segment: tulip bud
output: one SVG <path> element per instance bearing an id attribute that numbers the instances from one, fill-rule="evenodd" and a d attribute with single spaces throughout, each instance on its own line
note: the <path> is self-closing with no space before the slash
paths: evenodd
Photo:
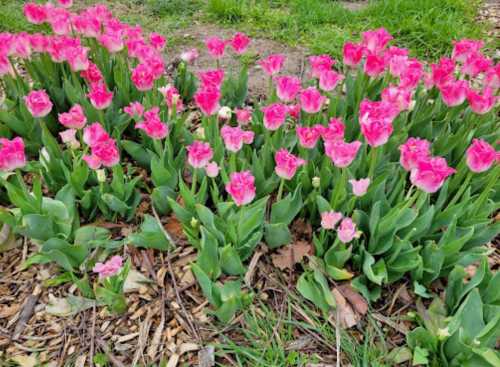
<path id="1" fill-rule="evenodd" d="M 230 108 L 226 106 L 222 107 L 221 107 L 218 113 L 218 117 L 223 120 L 229 120 L 231 117 L 232 112 Z"/>
<path id="2" fill-rule="evenodd" d="M 99 183 L 103 183 L 106 182 L 106 173 L 104 169 L 100 169 L 96 171 L 97 175 L 97 179 Z"/>
<path id="3" fill-rule="evenodd" d="M 200 140 L 204 140 L 205 139 L 205 135 L 204 128 L 200 126 L 195 130 L 194 134 L 196 138 L 196 139 Z"/>
<path id="4" fill-rule="evenodd" d="M 315 188 L 320 188 L 321 182 L 321 181 L 320 177 L 316 176 L 312 178 L 312 186 Z"/>
<path id="5" fill-rule="evenodd" d="M 444 328 L 441 328 L 437 330 L 437 335 L 439 340 L 444 340 L 450 336 L 450 334 L 448 328 L 448 327 Z"/>
<path id="6" fill-rule="evenodd" d="M 199 221 L 194 217 L 193 216 L 190 222 L 191 227 L 193 228 L 197 228 L 199 224 Z"/>
<path id="7" fill-rule="evenodd" d="M 409 105 L 408 110 L 409 111 L 413 111 L 415 107 L 416 103 L 416 101 L 414 100 L 412 100 Z"/>

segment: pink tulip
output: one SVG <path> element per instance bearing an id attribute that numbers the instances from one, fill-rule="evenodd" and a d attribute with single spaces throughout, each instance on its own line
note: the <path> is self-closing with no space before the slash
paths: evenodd
<path id="1" fill-rule="evenodd" d="M 144 113 L 144 121 L 141 122 L 135 125 L 135 128 L 143 130 L 147 135 L 153 139 L 161 139 L 165 138 L 168 134 L 169 130 L 167 125 L 161 121 L 159 114 L 159 108 L 154 106 L 153 108 Z"/>
<path id="2" fill-rule="evenodd" d="M 410 137 L 406 142 L 399 147 L 400 153 L 400 163 L 406 171 L 410 171 L 418 167 L 418 162 L 424 160 L 428 160 L 430 157 L 430 142 L 424 139 Z"/>
<path id="3" fill-rule="evenodd" d="M 345 126 L 344 124 L 340 118 L 331 118 L 327 127 L 322 129 L 322 137 L 325 142 L 327 141 L 336 140 L 344 140 Z"/>
<path id="4" fill-rule="evenodd" d="M 232 198 L 235 202 L 237 206 L 241 206 L 249 203 L 255 198 L 256 192 L 255 184 L 255 179 L 250 171 L 243 171 L 241 172 L 235 172 L 231 173 L 229 183 L 225 185 L 226 191 L 230 194 Z"/>
<path id="5" fill-rule="evenodd" d="M 318 79 L 323 72 L 331 70 L 332 66 L 335 64 L 335 60 L 334 60 L 328 55 L 319 55 L 317 56 L 311 56 L 309 57 L 309 61 L 311 68 L 311 76 Z"/>
<path id="6" fill-rule="evenodd" d="M 104 129 L 100 123 L 96 122 L 88 126 L 84 129 L 83 138 L 84 142 L 91 147 L 96 145 L 100 142 L 110 139 L 109 135 Z"/>
<path id="7" fill-rule="evenodd" d="M 192 64 L 199 56 L 198 50 L 195 48 L 182 52 L 180 56 L 181 60 L 189 64 Z"/>
<path id="8" fill-rule="evenodd" d="M 399 77 L 405 70 L 407 66 L 408 60 L 408 56 L 409 52 L 407 49 L 403 49 L 393 46 L 392 46 L 384 52 L 383 56 L 385 64 L 388 68 L 391 75 L 395 77 Z"/>
<path id="9" fill-rule="evenodd" d="M 220 89 L 222 85 L 224 78 L 224 70 L 220 69 L 214 69 L 210 70 L 203 71 L 198 74 L 201 84 L 200 88 L 203 89 L 209 88 Z"/>
<path id="10" fill-rule="evenodd" d="M 482 94 L 480 94 L 476 91 L 470 88 L 466 91 L 466 97 L 473 112 L 480 114 L 485 114 L 489 112 L 495 105 L 498 100 L 498 97 L 494 96 L 491 88 L 485 88 Z"/>
<path id="11" fill-rule="evenodd" d="M 57 0 L 58 4 L 63 7 L 66 8 L 70 8 L 73 4 L 73 0 Z"/>
<path id="12" fill-rule="evenodd" d="M 361 131 L 366 140 L 369 145 L 373 147 L 377 147 L 385 144 L 389 139 L 393 131 L 392 123 L 382 120 L 377 121 L 373 121 L 365 124 L 361 124 Z"/>
<path id="13" fill-rule="evenodd" d="M 34 33 L 36 34 L 30 34 L 29 37 L 30 47 L 34 50 L 32 51 L 37 52 L 41 53 L 44 52 L 48 52 L 49 41 L 49 37 L 44 35 L 45 34 L 38 33 Z"/>
<path id="14" fill-rule="evenodd" d="M 71 13 L 63 8 L 51 7 L 45 6 L 48 13 L 47 20 L 51 27 L 54 34 L 59 35 L 69 35 L 71 32 Z"/>
<path id="15" fill-rule="evenodd" d="M 431 64 L 432 76 L 432 84 L 439 87 L 448 83 L 451 81 L 455 80 L 454 74 L 455 68 L 455 64 L 453 60 L 448 58 L 441 58 L 438 64 Z"/>
<path id="16" fill-rule="evenodd" d="M 11 171 L 20 168 L 24 167 L 26 163 L 26 159 L 24 149 L 25 148 L 23 139 L 17 136 L 15 139 L 9 140 L 5 138 L 0 138 L 0 171 Z"/>
<path id="17" fill-rule="evenodd" d="M 80 144 L 76 137 L 76 134 L 77 130 L 75 129 L 68 129 L 59 133 L 60 138 L 61 136 L 61 141 L 68 146 L 73 149 L 76 149 L 80 147 Z"/>
<path id="18" fill-rule="evenodd" d="M 374 102 L 367 100 L 363 100 L 360 106 L 360 116 L 359 120 L 361 127 L 361 131 L 370 146 L 375 147 L 385 144 L 388 140 L 393 130 L 392 122 L 399 112 L 399 108 L 395 105 L 386 101 Z"/>
<path id="19" fill-rule="evenodd" d="M 122 268 L 123 260 L 121 256 L 116 255 L 104 263 L 97 262 L 92 271 L 98 274 L 100 279 L 101 279 L 116 275 L 120 270 Z"/>
<path id="20" fill-rule="evenodd" d="M 441 94 L 442 99 L 445 104 L 450 107 L 459 106 L 465 101 L 468 89 L 468 82 L 464 80 L 459 80 L 457 81 L 451 81 L 446 84 L 439 87 Z"/>
<path id="21" fill-rule="evenodd" d="M 301 88 L 301 82 L 299 78 L 292 76 L 280 76 L 274 78 L 275 84 L 276 82 L 276 87 L 277 95 L 280 100 L 284 102 L 290 102 L 294 100 Z"/>
<path id="22" fill-rule="evenodd" d="M 234 112 L 235 112 L 237 121 L 240 125 L 246 125 L 251 121 L 252 117 L 252 109 L 249 107 L 245 108 L 236 108 Z"/>
<path id="23" fill-rule="evenodd" d="M 453 46 L 454 44 L 452 55 L 452 59 L 459 62 L 463 62 L 468 58 L 469 54 L 479 52 L 484 45 L 484 41 L 473 40 L 469 39 L 463 39 L 458 41 L 453 41 Z"/>
<path id="24" fill-rule="evenodd" d="M 254 133 L 251 131 L 245 131 L 238 127 L 232 127 L 228 125 L 224 125 L 221 129 L 220 133 L 224 141 L 226 147 L 229 151 L 233 152 L 237 152 L 243 148 L 243 144 L 252 144 L 254 137 Z"/>
<path id="25" fill-rule="evenodd" d="M 264 115 L 264 126 L 269 130 L 273 131 L 278 129 L 285 121 L 288 109 L 287 110 L 287 106 L 279 103 L 275 103 L 268 106 L 260 108 Z"/>
<path id="26" fill-rule="evenodd" d="M 206 39 L 205 44 L 209 52 L 209 53 L 213 58 L 218 59 L 222 58 L 224 54 L 226 43 L 225 41 L 217 37 L 210 37 Z"/>
<path id="27" fill-rule="evenodd" d="M 300 116 L 301 108 L 299 104 L 295 104 L 293 105 L 287 105 L 287 109 L 288 113 L 293 119 L 298 120 Z"/>
<path id="28" fill-rule="evenodd" d="M 367 31 L 362 33 L 362 45 L 369 51 L 373 53 L 379 53 L 384 50 L 387 45 L 393 38 L 384 28 L 378 28 L 380 29 Z"/>
<path id="29" fill-rule="evenodd" d="M 337 234 L 340 241 L 344 243 L 348 243 L 350 242 L 355 238 L 359 238 L 359 234 L 356 229 L 356 225 L 352 220 L 352 219 L 347 217 L 342 220 L 337 230 Z"/>
<path id="30" fill-rule="evenodd" d="M 242 33 L 238 32 L 234 36 L 230 41 L 231 46 L 235 52 L 235 53 L 239 54 L 243 54 L 246 50 L 251 41 L 249 37 Z"/>
<path id="31" fill-rule="evenodd" d="M 101 72 L 96 65 L 91 62 L 90 61 L 88 68 L 80 73 L 80 76 L 92 84 L 95 83 L 103 82 L 103 77 Z"/>
<path id="32" fill-rule="evenodd" d="M 355 196 L 360 197 L 366 194 L 366 193 L 371 181 L 370 178 L 364 178 L 358 180 L 350 179 L 349 182 L 351 184 L 353 193 Z"/>
<path id="33" fill-rule="evenodd" d="M 216 162 L 209 162 L 205 167 L 205 171 L 207 176 L 211 178 L 214 178 L 218 176 L 220 169 Z"/>
<path id="34" fill-rule="evenodd" d="M 486 73 L 484 83 L 484 87 L 486 88 L 490 88 L 494 90 L 496 90 L 500 89 L 500 63 L 498 63 L 498 64 L 490 68 Z"/>
<path id="35" fill-rule="evenodd" d="M 498 154 L 492 146 L 485 141 L 481 139 L 474 139 L 473 142 L 466 152 L 466 162 L 469 168 L 472 172 L 479 173 L 486 171 L 490 168 L 495 161 Z"/>
<path id="36" fill-rule="evenodd" d="M 308 87 L 301 92 L 299 97 L 302 110 L 308 113 L 314 114 L 320 111 L 324 102 L 326 101 L 326 97 L 323 96 L 316 88 L 312 87 Z"/>
<path id="37" fill-rule="evenodd" d="M 167 86 L 158 88 L 158 89 L 165 99 L 165 103 L 166 103 L 169 109 L 172 109 L 175 104 L 176 111 L 177 113 L 183 110 L 184 109 L 184 105 L 180 95 L 178 91 L 174 86 L 168 85 Z"/>
<path id="38" fill-rule="evenodd" d="M 383 101 L 390 103 L 397 106 L 400 111 L 404 111 L 409 109 L 412 101 L 412 93 L 410 90 L 396 86 L 391 85 L 382 91 L 381 97 Z"/>
<path id="39" fill-rule="evenodd" d="M 325 154 L 331 159 L 335 166 L 340 168 L 344 168 L 350 165 L 355 158 L 361 146 L 361 142 L 357 141 L 352 142 L 348 143 L 342 140 L 329 140 L 325 142 Z"/>
<path id="40" fill-rule="evenodd" d="M 111 167 L 119 163 L 119 152 L 116 146 L 115 140 L 109 137 L 108 139 L 100 141 L 91 147 L 91 155 L 85 155 L 83 158 L 92 169 L 99 169 L 102 165 L 106 167 Z"/>
<path id="41" fill-rule="evenodd" d="M 139 63 L 132 71 L 131 78 L 136 88 L 140 91 L 147 91 L 153 89 L 154 79 L 154 75 L 152 69 L 147 65 L 143 63 Z"/>
<path id="42" fill-rule="evenodd" d="M 33 117 L 38 118 L 44 117 L 48 115 L 52 109 L 53 105 L 50 99 L 45 90 L 35 90 L 30 92 L 27 96 L 24 97 L 24 101 L 27 108 Z"/>
<path id="43" fill-rule="evenodd" d="M 306 163 L 306 161 L 288 152 L 286 149 L 282 148 L 276 152 L 275 157 L 275 161 L 276 165 L 275 170 L 276 174 L 280 177 L 287 180 L 291 180 L 295 174 L 298 168 Z"/>
<path id="44" fill-rule="evenodd" d="M 351 67 L 355 67 L 360 63 L 363 56 L 363 54 L 364 46 L 348 42 L 344 44 L 343 49 L 343 60 L 344 64 Z"/>
<path id="45" fill-rule="evenodd" d="M 113 93 L 108 91 L 106 85 L 103 83 L 95 83 L 91 85 L 90 91 L 87 95 L 89 98 L 91 103 L 96 109 L 101 110 L 105 109 L 111 105 L 113 97 Z"/>
<path id="46" fill-rule="evenodd" d="M 276 55 L 271 55 L 266 58 L 261 60 L 258 62 L 259 64 L 262 68 L 268 75 L 272 76 L 280 72 L 281 68 L 282 68 L 285 61 L 285 56 L 280 54 L 274 54 Z"/>
<path id="47" fill-rule="evenodd" d="M 87 120 L 82 107 L 78 104 L 75 104 L 68 112 L 59 114 L 58 117 L 60 123 L 64 126 L 68 128 L 77 129 L 81 129 L 86 125 Z"/>
<path id="48" fill-rule="evenodd" d="M 374 53 L 369 53 L 366 58 L 366 60 L 364 66 L 364 72 L 368 75 L 373 78 L 375 78 L 379 76 L 384 73 L 386 65 L 383 56 L 380 56 Z"/>
<path id="49" fill-rule="evenodd" d="M 154 32 L 153 31 L 150 35 L 150 43 L 152 47 L 159 51 L 163 50 L 165 48 L 166 42 L 166 41 L 165 37 L 158 33 Z"/>
<path id="50" fill-rule="evenodd" d="M 194 168 L 204 168 L 209 162 L 213 156 L 213 151 L 209 144 L 210 143 L 206 143 L 199 141 L 195 140 L 192 144 L 187 147 L 188 155 L 188 163 Z"/>
<path id="51" fill-rule="evenodd" d="M 434 193 L 442 186 L 447 177 L 456 172 L 455 169 L 449 167 L 445 159 L 441 157 L 433 157 L 425 160 L 421 160 L 417 163 L 417 167 L 411 170 L 410 179 L 413 185 L 428 193 Z"/>
<path id="52" fill-rule="evenodd" d="M 131 118 L 137 118 L 135 119 L 142 117 L 144 112 L 144 108 L 142 104 L 137 101 L 133 101 L 135 102 L 131 102 L 128 106 L 124 107 L 124 112 L 128 114 Z"/>
<path id="53" fill-rule="evenodd" d="M 462 73 L 471 77 L 475 77 L 481 73 L 485 72 L 493 65 L 493 61 L 491 59 L 487 58 L 479 52 L 475 52 L 469 54 L 466 59 L 461 70 Z"/>
<path id="54" fill-rule="evenodd" d="M 87 70 L 90 66 L 90 62 L 88 58 L 88 53 L 90 49 L 85 47 L 75 47 L 67 50 L 65 54 L 66 60 L 70 66 L 71 70 L 74 72 L 78 72 Z"/>
<path id="55" fill-rule="evenodd" d="M 412 90 L 416 88 L 421 79 L 424 74 L 423 67 L 422 63 L 418 60 L 412 59 L 406 63 L 405 67 L 400 76 L 400 80 L 399 87 L 406 89 Z"/>
<path id="56" fill-rule="evenodd" d="M 33 24 L 41 24 L 47 21 L 48 15 L 47 9 L 44 5 L 33 3 L 26 3 L 23 8 L 24 14 L 28 21 L 29 22 Z"/>
<path id="57" fill-rule="evenodd" d="M 106 48 L 109 53 L 117 53 L 124 49 L 124 42 L 121 36 L 121 35 L 114 33 L 106 33 L 104 34 L 99 34 L 97 37 L 98 42 L 105 48 Z"/>
<path id="58" fill-rule="evenodd" d="M 198 108 L 202 111 L 204 115 L 209 116 L 213 115 L 219 110 L 220 106 L 219 102 L 221 97 L 221 94 L 219 90 L 212 88 L 208 88 L 206 89 L 201 89 L 196 92 L 194 96 L 194 101 Z"/>
<path id="59" fill-rule="evenodd" d="M 336 224 L 342 219 L 343 215 L 339 212 L 332 211 L 328 211 L 326 212 L 322 212 L 321 215 L 321 225 L 323 229 L 331 230 L 335 229 Z"/>
<path id="60" fill-rule="evenodd" d="M 338 73 L 333 70 L 327 70 L 323 72 L 322 72 L 319 77 L 319 86 L 323 91 L 327 91 L 328 92 L 334 90 L 340 81 L 341 82 L 344 78 L 344 76 Z"/>
<path id="61" fill-rule="evenodd" d="M 10 51 L 13 56 L 18 57 L 24 59 L 29 59 L 32 53 L 32 47 L 31 49 L 30 39 L 28 34 L 24 32 L 18 34 L 14 34 L 11 39 L 11 51 Z"/>
<path id="62" fill-rule="evenodd" d="M 321 136 L 323 129 L 323 125 L 316 125 L 312 127 L 302 126 L 296 126 L 296 132 L 300 145 L 305 148 L 310 149 L 314 148 L 318 141 Z"/>

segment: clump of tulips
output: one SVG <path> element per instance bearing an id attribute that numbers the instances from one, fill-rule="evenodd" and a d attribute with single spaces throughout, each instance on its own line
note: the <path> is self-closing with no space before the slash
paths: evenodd
<path id="1" fill-rule="evenodd" d="M 500 125 L 496 109 L 500 84 L 500 66 L 481 53 L 482 41 L 464 40 L 454 42 L 453 54 L 431 65 L 410 56 L 408 50 L 392 45 L 392 36 L 383 28 L 363 33 L 359 43 L 345 43 L 341 64 L 327 55 L 311 56 L 306 79 L 282 74 L 286 55 L 265 55 L 257 62 L 270 81 L 267 98 L 250 102 L 247 95 L 248 65 L 241 56 L 251 47 L 251 39 L 239 32 L 228 40 L 212 36 L 206 39 L 206 48 L 213 60 L 213 69 L 194 72 L 190 70 L 202 50 L 183 50 L 173 76 L 167 76 L 165 64 L 176 55 L 165 55 L 165 37 L 121 22 L 102 4 L 75 13 L 70 10 L 71 0 L 44 4 L 26 3 L 24 13 L 32 24 L 48 24 L 54 34 L 0 33 L 0 75 L 5 97 L 0 109 L 0 166 L 4 208 L 0 218 L 40 245 L 41 255 L 31 261 L 48 261 L 50 251 L 60 251 L 64 270 L 85 278 L 92 247 L 109 254 L 109 235 L 100 241 L 81 241 L 83 224 L 103 215 L 109 220 L 136 220 L 135 209 L 143 201 L 151 201 L 158 214 L 174 214 L 182 224 L 185 235 L 199 253 L 192 269 L 219 320 L 228 321 L 251 301 L 251 293 L 242 291 L 240 280 L 257 245 L 263 242 L 273 249 L 293 242 L 295 234 L 290 227 L 299 217 L 312 223 L 314 250 L 298 281 L 298 290 L 326 313 L 333 306 L 328 281 L 352 279 L 352 285 L 370 301 L 378 300 L 383 286 L 407 276 L 419 288 L 449 274 L 456 265 L 466 266 L 487 257 L 487 243 L 500 231 L 500 223 L 492 220 L 499 203 L 500 154 L 494 149 L 500 138 Z M 148 215 L 140 232 L 120 244 L 165 248 L 161 230 Z M 231 70 L 222 70 L 220 61 L 230 53 L 241 62 Z M 186 106 L 193 105 L 202 112 L 200 120 L 187 119 Z M 26 185 L 23 173 L 35 178 Z M 73 248 L 84 257 L 75 259 Z M 27 71 L 28 79 L 21 76 L 20 69 Z M 224 274 L 233 276 L 231 281 L 224 281 Z"/>

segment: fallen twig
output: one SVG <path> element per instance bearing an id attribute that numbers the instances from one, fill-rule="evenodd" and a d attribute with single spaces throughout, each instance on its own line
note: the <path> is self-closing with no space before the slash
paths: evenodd
<path id="1" fill-rule="evenodd" d="M 12 335 L 12 340 L 18 340 L 20 336 L 26 327 L 33 313 L 41 293 L 41 287 L 37 285 L 34 290 L 32 294 L 28 297 L 22 309 L 18 320 L 16 326 Z"/>

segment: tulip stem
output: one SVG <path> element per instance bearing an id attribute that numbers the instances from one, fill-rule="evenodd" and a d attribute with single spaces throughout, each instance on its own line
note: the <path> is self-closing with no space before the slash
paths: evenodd
<path id="1" fill-rule="evenodd" d="M 465 190 L 468 186 L 473 174 L 472 171 L 469 170 L 464 181 L 462 183 L 459 189 L 454 196 L 447 206 L 447 208 L 448 208 L 453 205 L 460 199 L 463 194 Z"/>
<path id="2" fill-rule="evenodd" d="M 376 148 L 372 147 L 370 151 L 370 163 L 369 172 L 368 176 L 373 180 L 374 178 L 374 174 L 376 166 L 378 155 L 378 151 Z"/>
<path id="3" fill-rule="evenodd" d="M 280 201 L 282 197 L 283 191 L 285 180 L 286 179 L 281 178 L 279 187 L 277 196 L 277 200 L 275 201 L 279 202 Z"/>
<path id="4" fill-rule="evenodd" d="M 192 182 L 191 189 L 192 194 L 195 194 L 196 190 L 197 176 L 197 169 L 195 168 L 193 168 Z"/>

